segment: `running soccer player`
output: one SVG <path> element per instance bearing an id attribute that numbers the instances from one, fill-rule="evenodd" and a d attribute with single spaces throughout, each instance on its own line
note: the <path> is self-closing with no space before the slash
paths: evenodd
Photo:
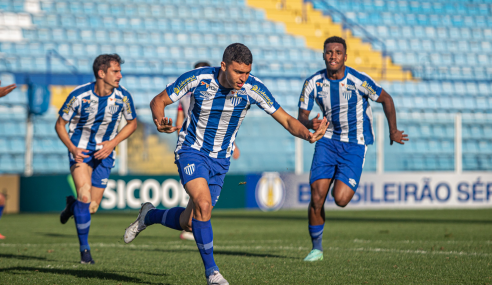
<path id="1" fill-rule="evenodd" d="M 374 137 L 372 126 L 372 111 L 368 99 L 381 103 L 388 121 L 390 133 L 390 143 L 396 142 L 402 144 L 409 139 L 407 135 L 397 129 L 395 106 L 391 96 L 378 85 L 366 74 L 344 65 L 347 57 L 345 40 L 339 37 L 330 37 L 324 43 L 324 52 L 323 57 L 327 68 L 317 72 L 306 80 L 300 96 L 298 119 L 308 128 L 316 130 L 320 126 L 319 114 L 310 121 L 309 116 L 315 101 L 330 124 L 323 138 L 316 143 L 310 174 L 311 198 L 308 214 L 309 220 L 309 231 L 312 241 L 313 249 L 304 260 L 309 261 L 323 260 L 322 238 L 325 220 L 324 203 L 331 184 L 335 183 L 332 192 L 336 205 L 343 208 L 350 202 L 358 186 L 364 163 L 367 146 L 373 143 Z"/>
<path id="2" fill-rule="evenodd" d="M 0 219 L 1 217 L 2 216 L 5 205 L 6 199 L 4 195 L 0 193 Z M 4 237 L 1 233 L 0 235 L 0 239 L 5 239 L 5 235 Z"/>
<path id="3" fill-rule="evenodd" d="M 118 84 L 122 78 L 121 69 L 122 60 L 118 54 L 105 54 L 97 56 L 93 64 L 93 70 L 96 81 L 79 86 L 72 91 L 60 110 L 59 115 L 55 128 L 60 139 L 68 149 L 70 169 L 77 192 L 77 200 L 72 196 L 67 197 L 66 208 L 60 213 L 60 221 L 64 225 L 73 214 L 79 240 L 82 264 L 93 264 L 88 241 L 88 237 L 92 214 L 96 212 L 102 199 L 111 170 L 115 163 L 115 147 L 134 132 L 137 126 L 136 113 L 131 94 L 123 87 Z M 128 123 L 118 132 L 119 124 L 123 115 Z M 65 128 L 69 122 L 69 133 Z"/>
<path id="4" fill-rule="evenodd" d="M 269 114 L 293 135 L 309 141 L 312 143 L 322 138 L 327 128 L 326 119 L 322 120 L 316 132 L 312 133 L 298 121 L 286 113 L 279 105 L 264 84 L 257 78 L 250 74 L 253 58 L 249 49 L 243 44 L 236 43 L 230 45 L 225 49 L 220 67 L 199 68 L 185 73 L 152 100 L 151 107 L 155 124 L 160 132 L 171 133 L 179 129 L 172 126 L 172 119 L 166 118 L 164 112 L 165 107 L 177 101 L 187 93 L 192 92 L 189 115 L 181 130 L 175 152 L 177 168 L 183 185 L 190 196 L 190 200 L 186 208 L 177 207 L 166 210 L 158 210 L 150 203 L 144 203 L 136 220 L 125 230 L 124 241 L 129 243 L 148 226 L 158 223 L 173 229 L 192 231 L 205 268 L 205 274 L 208 284 L 229 284 L 220 273 L 213 256 L 213 234 L 211 222 L 211 212 L 219 197 L 225 176 L 229 168 L 235 138 L 248 109 L 255 104 Z"/>

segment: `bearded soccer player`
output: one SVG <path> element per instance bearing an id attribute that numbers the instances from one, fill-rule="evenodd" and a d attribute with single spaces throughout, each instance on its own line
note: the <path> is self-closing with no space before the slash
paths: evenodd
<path id="1" fill-rule="evenodd" d="M 137 126 L 136 112 L 131 94 L 123 87 L 118 84 L 122 78 L 121 69 L 122 59 L 116 54 L 104 54 L 97 57 L 93 64 L 93 71 L 97 81 L 79 86 L 72 91 L 59 112 L 59 116 L 55 128 L 59 137 L 68 149 L 70 169 L 75 185 L 77 193 L 77 200 L 72 196 L 67 197 L 66 208 L 61 212 L 60 221 L 64 225 L 73 214 L 76 227 L 79 240 L 82 264 L 93 264 L 88 241 L 88 237 L 92 214 L 96 212 L 102 199 L 111 170 L 115 164 L 115 147 L 134 132 Z M 119 124 L 123 115 L 128 123 L 118 132 Z M 66 124 L 69 124 L 69 131 L 66 130 Z"/>
<path id="2" fill-rule="evenodd" d="M 345 65 L 347 58 L 347 47 L 344 39 L 337 37 L 330 37 L 324 43 L 324 58 L 326 69 L 317 72 L 306 80 L 300 96 L 298 119 L 308 128 L 316 130 L 320 126 L 319 114 L 310 121 L 309 116 L 315 101 L 330 124 L 323 138 L 316 143 L 310 174 L 311 198 L 308 214 L 309 218 L 309 231 L 313 246 L 312 250 L 304 260 L 309 261 L 323 260 L 322 238 L 325 220 L 324 203 L 331 184 L 334 183 L 332 192 L 336 205 L 343 208 L 350 202 L 358 186 L 364 163 L 367 146 L 374 142 L 374 137 L 372 123 L 372 113 L 368 98 L 382 104 L 389 125 L 390 135 L 390 143 L 396 142 L 402 144 L 408 140 L 407 135 L 397 129 L 396 114 L 394 104 L 391 96 L 367 75 Z"/>
<path id="3" fill-rule="evenodd" d="M 300 122 L 286 113 L 279 105 L 263 83 L 256 77 L 250 74 L 253 58 L 249 49 L 243 44 L 236 43 L 228 46 L 224 52 L 221 66 L 196 69 L 185 73 L 152 100 L 151 107 L 155 123 L 159 132 L 171 133 L 179 129 L 172 126 L 172 119 L 166 118 L 164 112 L 165 107 L 177 101 L 191 91 L 190 114 L 180 132 L 175 154 L 178 170 L 182 183 L 191 198 L 186 208 L 177 207 L 166 210 L 158 210 L 150 203 L 143 204 L 137 219 L 125 230 L 124 241 L 130 243 L 139 233 L 152 224 L 161 224 L 172 229 L 192 231 L 205 268 L 205 274 L 208 284 L 229 284 L 220 273 L 213 256 L 213 234 L 211 220 L 211 212 L 219 197 L 226 174 L 229 168 L 235 138 L 248 109 L 255 104 L 269 114 L 292 134 L 312 143 L 322 138 L 327 128 L 326 118 L 320 122 L 318 130 L 314 133 L 309 132 Z"/>

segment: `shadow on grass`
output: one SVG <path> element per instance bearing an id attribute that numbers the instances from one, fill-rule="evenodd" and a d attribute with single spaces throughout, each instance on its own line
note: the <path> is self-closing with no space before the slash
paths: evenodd
<path id="1" fill-rule="evenodd" d="M 54 274 L 61 275 L 71 275 L 78 278 L 94 278 L 102 280 L 111 280 L 115 282 L 129 282 L 145 284 L 166 284 L 164 283 L 150 283 L 137 278 L 131 277 L 126 276 L 115 273 L 105 272 L 94 270 L 85 270 L 63 269 L 55 269 L 31 267 L 12 267 L 10 268 L 6 268 L 0 269 L 0 272 L 4 272 L 14 274 L 24 274 L 27 272 L 32 273 L 37 272 Z"/>
<path id="2" fill-rule="evenodd" d="M 25 255 L 7 254 L 0 254 L 0 258 L 21 259 L 19 260 L 41 260 L 46 261 L 48 260 L 44 257 L 30 256 Z"/>
<path id="3" fill-rule="evenodd" d="M 77 237 L 77 234 L 75 230 L 73 233 L 74 234 L 64 234 L 54 233 L 40 232 L 36 232 L 36 234 L 42 235 L 47 237 L 56 238 L 70 238 Z M 121 235 L 90 235 L 91 238 L 120 238 L 123 236 Z"/>
<path id="4" fill-rule="evenodd" d="M 218 250 L 214 249 L 213 253 L 215 254 L 213 255 L 229 255 L 234 256 L 255 257 L 265 257 L 278 258 L 289 259 L 292 257 L 283 256 L 279 255 L 267 254 L 256 253 L 246 252 L 232 251 Z M 132 248 L 131 250 L 140 251 L 164 252 L 171 253 L 175 253 L 194 252 L 198 254 L 198 249 L 195 250 L 191 249 L 136 249 Z"/>
<path id="5" fill-rule="evenodd" d="M 343 222 L 371 222 L 394 223 L 448 223 L 471 224 L 492 224 L 492 220 L 482 220 L 438 219 L 409 218 L 390 218 L 366 217 L 368 218 L 360 217 L 329 217 L 327 214 L 326 221 Z M 212 220 L 239 219 L 249 219 L 272 220 L 287 220 L 308 221 L 307 215 L 304 217 L 285 215 L 254 214 L 240 214 L 242 215 L 234 214 L 229 215 L 217 215 L 213 216 Z"/>

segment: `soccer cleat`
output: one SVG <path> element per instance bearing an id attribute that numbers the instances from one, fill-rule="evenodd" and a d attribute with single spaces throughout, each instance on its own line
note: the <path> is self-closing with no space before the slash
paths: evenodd
<path id="1" fill-rule="evenodd" d="M 0 239 L 5 239 L 6 237 L 1 234 L 0 235 Z"/>
<path id="2" fill-rule="evenodd" d="M 184 240 L 186 240 L 195 241 L 193 233 L 191 232 L 182 231 L 181 235 L 180 233 L 180 238 Z"/>
<path id="3" fill-rule="evenodd" d="M 71 211 L 71 208 L 74 202 L 75 204 L 76 200 L 74 196 L 70 195 L 71 196 L 67 196 L 66 201 L 66 205 L 65 209 L 61 212 L 60 217 L 60 222 L 63 224 L 65 224 L 73 214 Z"/>
<path id="4" fill-rule="evenodd" d="M 313 249 L 307 256 L 304 260 L 305 261 L 319 261 L 323 260 L 323 252 L 317 249 Z"/>
<path id="5" fill-rule="evenodd" d="M 218 272 L 220 271 L 214 271 L 212 275 L 210 275 L 207 279 L 207 284 L 210 285 L 229 285 L 228 281 Z"/>
<path id="6" fill-rule="evenodd" d="M 155 209 L 155 208 L 151 203 L 147 202 L 143 203 L 138 216 L 135 222 L 131 223 L 129 227 L 125 229 L 124 240 L 125 243 L 129 243 L 134 240 L 139 233 L 145 229 L 146 229 L 146 226 L 144 222 L 145 221 L 145 217 L 150 210 Z"/>
<path id="7" fill-rule="evenodd" d="M 89 250 L 85 249 L 87 250 L 82 251 L 81 254 L 81 264 L 95 264 L 95 262 L 92 258 Z"/>

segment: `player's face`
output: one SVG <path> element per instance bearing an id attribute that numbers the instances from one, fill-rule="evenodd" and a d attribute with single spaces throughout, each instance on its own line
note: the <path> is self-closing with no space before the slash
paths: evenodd
<path id="1" fill-rule="evenodd" d="M 327 69 L 331 71 L 336 71 L 341 69 L 347 59 L 346 51 L 341 43 L 328 43 L 325 47 L 324 58 L 326 66 Z"/>
<path id="2" fill-rule="evenodd" d="M 115 88 L 118 88 L 120 80 L 122 79 L 121 68 L 120 64 L 114 61 L 110 61 L 110 67 L 108 68 L 106 72 L 99 70 L 100 76 L 105 83 Z"/>
<path id="3" fill-rule="evenodd" d="M 232 61 L 233 62 L 227 65 L 224 61 L 221 64 L 221 68 L 225 75 L 226 82 L 230 86 L 225 87 L 232 88 L 238 90 L 242 88 L 244 84 L 247 80 L 251 71 L 252 64 L 248 65 Z"/>

